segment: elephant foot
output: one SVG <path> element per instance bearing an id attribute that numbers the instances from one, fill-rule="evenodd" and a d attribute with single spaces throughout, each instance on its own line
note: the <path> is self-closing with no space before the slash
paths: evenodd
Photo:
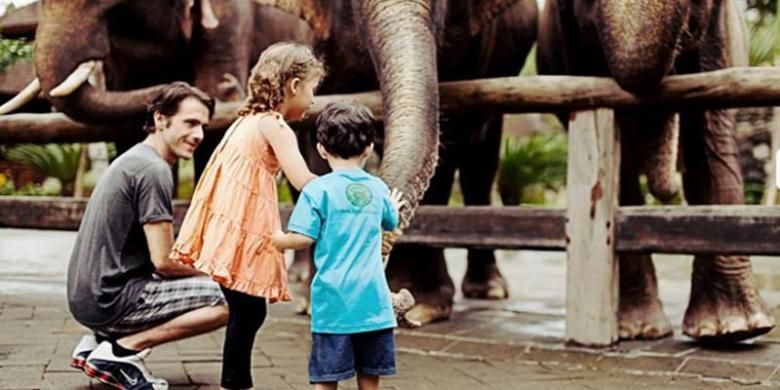
<path id="1" fill-rule="evenodd" d="M 643 300 L 646 302 L 637 304 L 621 304 L 618 316 L 618 326 L 619 338 L 622 340 L 651 340 L 658 339 L 670 336 L 673 332 L 671 324 L 667 317 L 664 314 L 661 302 L 655 296 L 654 298 Z"/>
<path id="2" fill-rule="evenodd" d="M 435 322 L 449 319 L 452 312 L 452 305 L 434 305 L 426 303 L 418 303 L 407 312 L 404 316 L 404 320 L 409 323 L 419 326 Z"/>
<path id="3" fill-rule="evenodd" d="M 673 333 L 672 326 L 664 313 L 662 304 L 658 297 L 657 282 L 653 263 L 650 254 L 624 253 L 619 256 L 620 288 L 618 315 L 618 335 L 621 340 L 651 340 L 666 337 Z"/>
<path id="4" fill-rule="evenodd" d="M 309 274 L 309 267 L 308 262 L 304 262 L 294 261 L 290 266 L 288 270 L 288 279 L 290 283 L 304 282 L 308 280 Z"/>
<path id="5" fill-rule="evenodd" d="M 311 253 L 310 249 L 304 249 L 295 251 L 292 263 L 288 269 L 288 279 L 290 283 L 305 282 L 309 279 L 310 271 L 313 267 L 311 264 Z"/>
<path id="6" fill-rule="evenodd" d="M 499 272 L 498 274 L 493 275 L 486 281 L 475 281 L 469 278 L 468 273 L 464 278 L 461 288 L 465 298 L 496 300 L 507 299 L 509 295 L 507 282 Z"/>
<path id="7" fill-rule="evenodd" d="M 685 314 L 683 325 L 683 334 L 705 343 L 720 344 L 737 342 L 762 335 L 774 328 L 775 322 L 771 309 L 761 297 L 752 283 L 752 272 L 747 258 L 717 256 L 706 258 L 695 258 L 691 294 L 688 307 Z"/>
<path id="8" fill-rule="evenodd" d="M 310 290 L 311 278 L 307 277 L 303 282 L 301 282 L 296 290 L 294 295 L 295 313 L 301 315 L 311 315 L 311 310 L 309 298 L 310 296 Z"/>
<path id="9" fill-rule="evenodd" d="M 506 281 L 499 270 L 491 250 L 490 252 L 471 250 L 469 254 L 469 261 L 466 272 L 461 285 L 461 290 L 465 298 L 496 300 L 507 299 L 509 295 L 508 285 Z M 484 258 L 478 258 L 479 255 Z"/>

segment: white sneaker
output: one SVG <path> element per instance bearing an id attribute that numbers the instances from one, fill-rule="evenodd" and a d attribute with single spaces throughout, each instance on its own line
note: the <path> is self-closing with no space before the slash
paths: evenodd
<path id="1" fill-rule="evenodd" d="M 88 356 L 84 370 L 87 375 L 96 379 L 103 383 L 119 389 L 167 390 L 169 386 L 166 380 L 153 377 L 146 367 L 143 360 L 150 352 L 149 348 L 134 355 L 123 357 L 114 356 L 111 342 L 104 341 Z"/>
<path id="2" fill-rule="evenodd" d="M 88 335 L 84 335 L 74 349 L 72 353 L 71 367 L 81 370 L 83 370 L 86 363 L 87 358 L 92 351 L 97 348 L 98 344 L 94 335 L 90 334 Z"/>

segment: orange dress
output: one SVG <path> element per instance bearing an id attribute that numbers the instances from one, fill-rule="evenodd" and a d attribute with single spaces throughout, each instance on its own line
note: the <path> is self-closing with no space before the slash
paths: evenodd
<path id="1" fill-rule="evenodd" d="M 281 167 L 273 150 L 257 128 L 250 126 L 239 127 L 240 118 L 226 134 L 209 161 L 196 187 L 171 255 L 174 259 L 191 265 L 210 276 L 224 287 L 255 296 L 265 297 L 271 302 L 291 300 L 287 282 L 287 273 L 283 254 L 274 248 L 270 236 L 281 228 L 275 177 Z M 280 115 L 273 114 L 280 121 L 278 125 L 283 126 Z"/>

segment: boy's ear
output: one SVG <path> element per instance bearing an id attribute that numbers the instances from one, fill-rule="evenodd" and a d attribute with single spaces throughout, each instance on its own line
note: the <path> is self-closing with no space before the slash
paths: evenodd
<path id="1" fill-rule="evenodd" d="M 327 152 L 322 144 L 318 142 L 316 145 L 316 150 L 317 148 L 318 153 L 322 159 L 327 160 Z"/>
<path id="2" fill-rule="evenodd" d="M 374 144 L 372 141 L 372 143 L 368 145 L 365 149 L 363 153 L 363 157 L 366 158 L 369 156 L 374 149 Z"/>

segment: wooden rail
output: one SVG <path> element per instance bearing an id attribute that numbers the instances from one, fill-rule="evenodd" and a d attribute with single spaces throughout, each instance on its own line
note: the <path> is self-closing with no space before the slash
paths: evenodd
<path id="1" fill-rule="evenodd" d="M 563 109 L 582 110 L 604 107 L 619 108 L 650 106 L 675 110 L 700 107 L 715 108 L 780 105 L 780 68 L 769 67 L 765 68 L 735 68 L 703 73 L 667 77 L 655 93 L 640 97 L 624 91 L 610 78 L 570 76 L 522 76 L 440 83 L 440 104 L 443 114 L 475 110 L 501 113 L 552 112 Z M 63 114 L 15 114 L 0 116 L 0 143 L 92 142 L 113 140 L 134 129 L 118 129 L 114 127 L 94 127 L 72 121 Z M 309 121 L 330 101 L 353 100 L 367 105 L 381 118 L 381 97 L 377 91 L 345 95 L 319 96 L 310 116 Z M 210 126 L 211 130 L 223 130 L 234 120 L 239 103 L 221 103 Z"/>
<path id="2" fill-rule="evenodd" d="M 616 217 L 615 247 L 618 252 L 693 253 L 721 253 L 771 255 L 780 255 L 780 207 L 762 206 L 664 206 L 660 207 L 619 207 Z M 411 225 L 401 238 L 400 242 L 425 244 L 442 247 L 560 250 L 566 250 L 566 209 L 534 207 L 459 207 L 423 206 L 418 209 Z M 0 197 L 0 227 L 67 230 L 77 230 L 87 201 L 56 197 L 5 197 Z M 189 206 L 187 202 L 177 201 L 174 205 L 177 226 Z M 290 207 L 283 207 L 282 214 L 285 219 L 289 215 Z"/>

